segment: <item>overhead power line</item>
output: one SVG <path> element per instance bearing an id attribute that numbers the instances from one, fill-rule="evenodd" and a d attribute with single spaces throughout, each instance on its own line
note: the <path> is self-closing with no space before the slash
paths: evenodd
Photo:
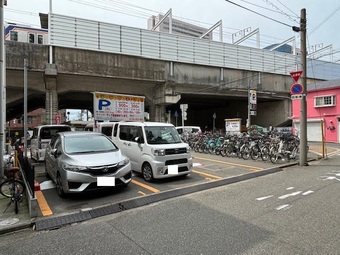
<path id="1" fill-rule="evenodd" d="M 244 9 L 254 13 L 265 18 L 269 19 L 273 21 L 289 27 L 293 27 L 290 25 L 285 23 L 272 18 L 258 12 L 252 10 L 246 7 L 233 2 L 229 0 L 224 0 L 227 2 L 237 6 Z"/>

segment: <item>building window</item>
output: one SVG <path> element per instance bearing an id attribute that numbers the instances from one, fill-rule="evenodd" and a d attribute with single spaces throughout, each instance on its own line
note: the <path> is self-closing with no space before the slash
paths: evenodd
<path id="1" fill-rule="evenodd" d="M 335 101 L 335 95 L 327 95 L 329 96 L 325 96 L 315 97 L 314 100 L 314 107 L 320 107 L 335 106 L 336 102 Z"/>
<path id="2" fill-rule="evenodd" d="M 38 35 L 38 44 L 43 44 L 44 43 L 43 40 L 43 35 Z"/>
<path id="3" fill-rule="evenodd" d="M 29 43 L 34 43 L 34 41 L 35 35 L 33 34 L 29 34 Z"/>
<path id="4" fill-rule="evenodd" d="M 18 32 L 16 31 L 10 31 L 10 40 L 13 41 L 18 41 Z"/>

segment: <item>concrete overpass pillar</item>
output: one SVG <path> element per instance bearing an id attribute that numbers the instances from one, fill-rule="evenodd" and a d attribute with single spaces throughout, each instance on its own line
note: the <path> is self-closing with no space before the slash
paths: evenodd
<path id="1" fill-rule="evenodd" d="M 165 122 L 166 106 L 164 105 L 156 105 L 155 108 L 155 121 L 158 122 Z"/>
<path id="2" fill-rule="evenodd" d="M 55 64 L 51 64 L 47 63 L 46 65 L 45 72 L 45 86 L 46 91 L 45 96 L 45 108 L 46 112 L 45 117 L 46 115 L 45 123 L 48 124 L 56 124 L 55 117 L 55 116 L 58 112 L 58 102 L 57 81 L 57 70 Z"/>
<path id="3" fill-rule="evenodd" d="M 175 92 L 175 86 L 169 83 L 165 83 L 167 84 L 161 84 L 157 85 L 154 89 L 154 97 L 153 95 L 155 108 L 154 110 L 155 112 L 155 121 L 164 122 L 165 122 L 166 114 L 166 105 L 175 104 L 180 100 L 181 96 L 180 94 Z"/>
<path id="4" fill-rule="evenodd" d="M 45 94 L 46 94 L 46 98 L 45 103 L 46 115 L 45 113 L 46 118 L 45 122 L 48 124 L 56 124 L 55 119 L 55 115 L 57 114 L 58 110 L 58 95 L 57 90 L 53 90 L 49 89 L 51 90 L 47 90 Z"/>

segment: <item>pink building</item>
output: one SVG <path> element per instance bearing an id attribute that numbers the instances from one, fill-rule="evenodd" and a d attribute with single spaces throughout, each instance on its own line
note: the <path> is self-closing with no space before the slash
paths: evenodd
<path id="1" fill-rule="evenodd" d="M 307 141 L 322 141 L 322 134 L 324 137 L 324 142 L 334 142 L 339 143 L 340 103 L 340 79 L 322 82 L 307 84 Z M 292 114 L 293 126 L 299 133 L 300 127 L 300 100 L 296 99 L 292 101 Z"/>

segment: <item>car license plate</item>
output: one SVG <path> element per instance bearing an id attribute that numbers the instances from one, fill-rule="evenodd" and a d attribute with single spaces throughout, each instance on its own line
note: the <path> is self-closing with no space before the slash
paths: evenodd
<path id="1" fill-rule="evenodd" d="M 169 165 L 168 168 L 168 174 L 174 175 L 178 175 L 178 165 Z"/>
<path id="2" fill-rule="evenodd" d="M 97 186 L 115 186 L 115 177 L 97 177 Z"/>

